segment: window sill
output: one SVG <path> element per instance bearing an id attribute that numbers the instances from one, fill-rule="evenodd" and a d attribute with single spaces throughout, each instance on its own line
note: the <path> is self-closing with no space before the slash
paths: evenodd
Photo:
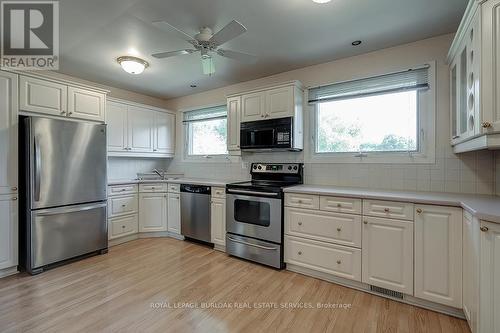
<path id="1" fill-rule="evenodd" d="M 219 155 L 197 156 L 184 156 L 182 162 L 191 163 L 226 163 L 239 162 L 239 157 L 237 156 L 233 156 L 228 154 L 226 155 Z"/>
<path id="2" fill-rule="evenodd" d="M 431 164 L 435 163 L 435 157 L 433 154 L 427 155 L 419 153 L 415 153 L 411 154 L 407 153 L 384 153 L 376 154 L 378 153 L 367 154 L 361 157 L 351 153 L 315 153 L 307 159 L 307 163 L 315 163 L 350 164 L 348 163 L 357 164 Z"/>

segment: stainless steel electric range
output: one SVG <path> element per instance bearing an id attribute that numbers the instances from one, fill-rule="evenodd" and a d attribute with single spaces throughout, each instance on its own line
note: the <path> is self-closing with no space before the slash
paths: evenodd
<path id="1" fill-rule="evenodd" d="M 284 217 L 283 188 L 303 183 L 303 163 L 252 163 L 251 170 L 251 181 L 228 184 L 226 188 L 227 196 L 226 227 L 226 252 L 231 255 L 243 258 L 280 269 L 284 268 L 283 251 L 283 241 Z"/>

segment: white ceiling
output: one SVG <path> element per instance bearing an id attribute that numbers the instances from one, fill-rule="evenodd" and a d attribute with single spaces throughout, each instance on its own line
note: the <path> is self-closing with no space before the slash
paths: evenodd
<path id="1" fill-rule="evenodd" d="M 466 6 L 467 0 L 332 0 L 329 4 L 318 5 L 309 0 L 60 0 L 61 18 L 61 54 L 60 72 L 109 85 L 163 98 L 177 97 L 274 74 L 305 66 L 363 53 L 455 31 Z M 199 54 L 194 54 L 165 59 L 151 58 L 152 53 L 189 48 L 188 43 L 153 27 L 151 21 L 164 20 L 193 36 L 200 27 L 207 26 L 217 31 L 233 19 L 247 27 L 247 32 L 224 45 L 224 48 L 258 55 L 259 61 L 255 64 L 249 65 L 216 56 L 215 62 L 216 70 L 215 76 L 210 77 L 202 75 Z M 135 55 L 147 60 L 151 65 L 144 73 L 136 77 L 122 71 L 114 59 L 123 55 Z M 363 45 L 356 47 L 350 46 L 353 40 L 363 40 Z M 193 89 L 188 86 L 193 83 L 199 86 Z"/>

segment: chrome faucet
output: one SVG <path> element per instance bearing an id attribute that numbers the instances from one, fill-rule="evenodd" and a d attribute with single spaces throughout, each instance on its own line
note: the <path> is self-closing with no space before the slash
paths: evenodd
<path id="1" fill-rule="evenodd" d="M 156 168 L 151 171 L 155 173 L 162 179 L 160 180 L 164 180 L 164 174 L 160 173 Z"/>

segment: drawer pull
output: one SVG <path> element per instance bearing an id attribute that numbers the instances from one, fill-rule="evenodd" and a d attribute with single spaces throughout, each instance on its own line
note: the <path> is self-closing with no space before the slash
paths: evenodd
<path id="1" fill-rule="evenodd" d="M 13 191 L 17 191 L 17 187 L 12 187 L 11 190 Z"/>
<path id="2" fill-rule="evenodd" d="M 337 264 L 341 264 L 341 260 L 337 260 L 336 262 Z"/>
<path id="3" fill-rule="evenodd" d="M 124 204 L 120 205 L 124 208 L 126 207 L 126 204 Z"/>
<path id="4" fill-rule="evenodd" d="M 489 228 L 485 226 L 481 226 L 480 229 L 482 232 L 486 232 L 490 229 Z"/>
<path id="5" fill-rule="evenodd" d="M 337 227 L 337 231 L 340 232 L 342 230 L 341 227 Z"/>
<path id="6" fill-rule="evenodd" d="M 302 251 L 298 251 L 298 255 L 302 255 Z"/>
<path id="7" fill-rule="evenodd" d="M 298 222 L 298 225 L 301 226 L 302 224 L 302 222 Z"/>
<path id="8" fill-rule="evenodd" d="M 127 227 L 124 225 L 122 225 L 123 230 L 125 228 Z"/>
<path id="9" fill-rule="evenodd" d="M 368 225 L 368 221 L 365 220 L 365 221 L 362 222 L 366 225 L 367 223 Z"/>
<path id="10" fill-rule="evenodd" d="M 390 213 L 390 209 L 388 208 L 384 208 L 384 212 L 388 213 L 389 211 Z"/>
<path id="11" fill-rule="evenodd" d="M 17 197 L 13 197 L 12 200 L 15 201 L 17 200 Z"/>
<path id="12" fill-rule="evenodd" d="M 423 210 L 419 208 L 415 210 L 417 211 L 416 212 L 419 214 L 420 214 L 424 211 Z"/>
<path id="13" fill-rule="evenodd" d="M 302 202 L 302 200 L 299 199 L 298 202 L 300 205 Z"/>
<path id="14" fill-rule="evenodd" d="M 337 203 L 337 207 L 340 208 L 342 207 L 342 204 L 341 203 Z"/>

